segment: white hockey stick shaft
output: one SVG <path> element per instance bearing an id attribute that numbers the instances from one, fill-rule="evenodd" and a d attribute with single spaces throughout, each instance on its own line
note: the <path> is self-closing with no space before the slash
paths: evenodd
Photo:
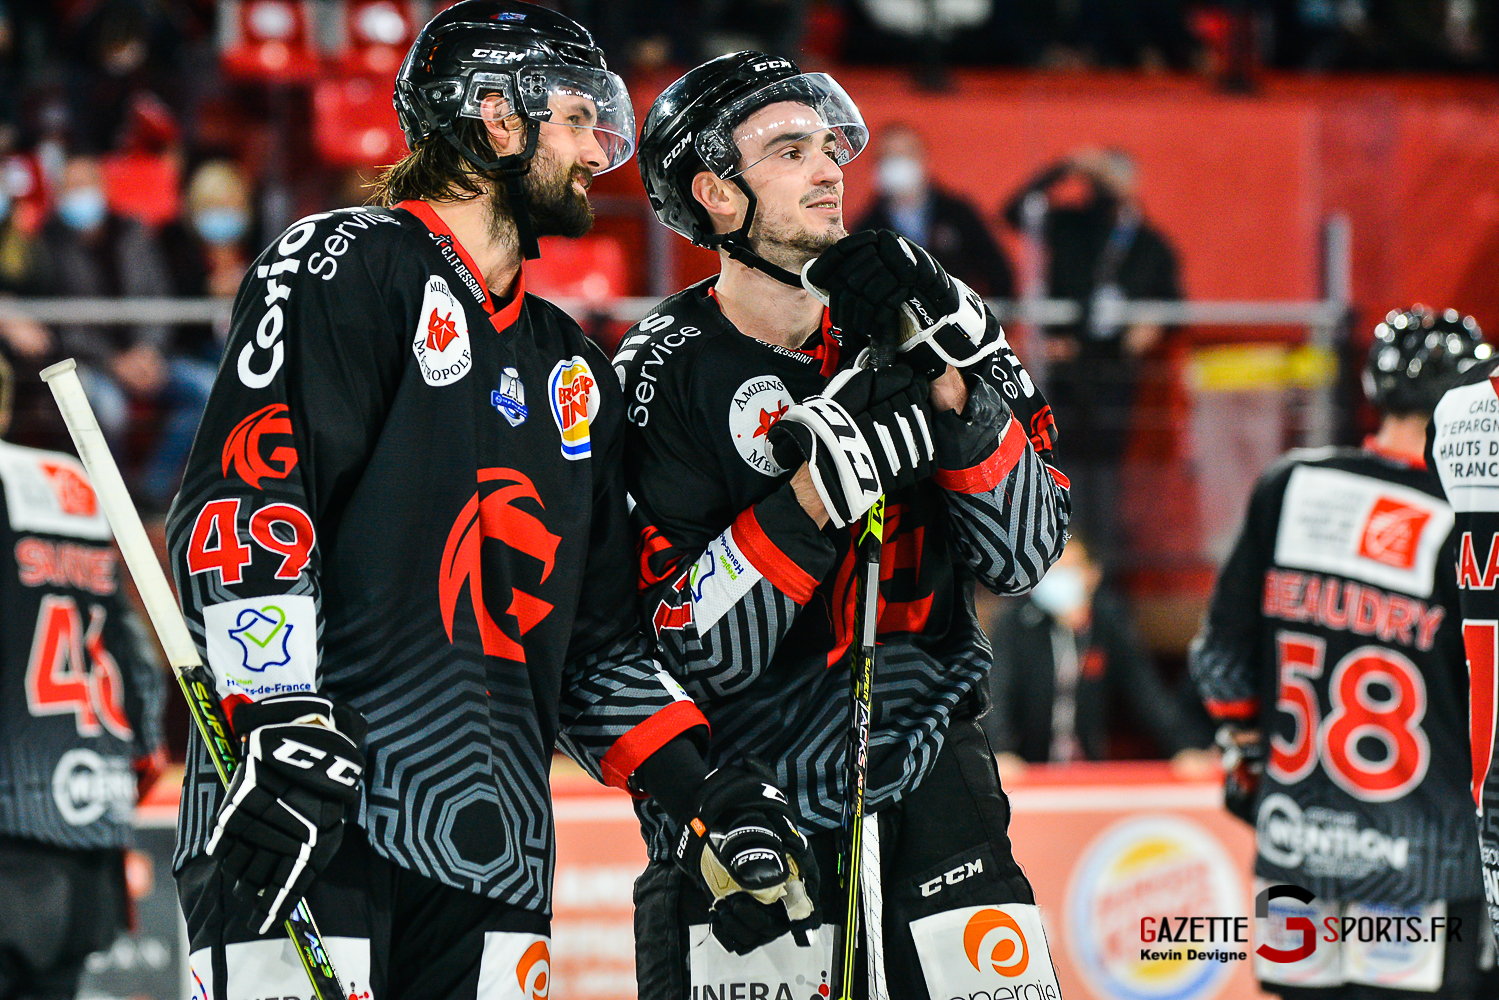
<path id="1" fill-rule="evenodd" d="M 41 376 L 51 389 L 129 570 L 171 666 L 178 674 L 202 663 L 174 595 L 149 540 L 85 393 L 72 358 L 43 369 Z"/>
<path id="2" fill-rule="evenodd" d="M 227 785 L 237 765 L 231 731 L 214 694 L 212 680 L 203 666 L 184 618 L 86 396 L 72 358 L 45 368 L 40 374 L 51 389 L 157 635 L 189 703 L 189 710 L 221 779 Z M 284 924 L 306 972 L 316 1000 L 342 1000 L 347 996 L 305 899 L 299 902 Z"/>

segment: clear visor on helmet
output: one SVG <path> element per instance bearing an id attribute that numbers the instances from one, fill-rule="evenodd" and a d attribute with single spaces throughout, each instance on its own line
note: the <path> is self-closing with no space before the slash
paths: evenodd
<path id="1" fill-rule="evenodd" d="M 588 133 L 599 144 L 605 165 L 593 173 L 604 174 L 628 161 L 634 150 L 635 123 L 633 109 L 624 83 L 617 74 L 604 70 L 562 65 L 527 65 L 511 73 L 476 72 L 472 76 L 459 114 L 466 117 L 485 119 L 484 98 L 497 93 L 532 119 L 569 127 Z M 491 106 L 488 116 L 503 115 L 506 109 Z"/>
<path id="2" fill-rule="evenodd" d="M 831 158 L 841 166 L 855 158 L 867 144 L 869 131 L 855 103 L 837 82 L 825 73 L 807 73 L 770 83 L 730 104 L 696 139 L 695 148 L 709 168 L 722 179 L 732 179 L 778 151 L 809 139 L 818 140 Z"/>

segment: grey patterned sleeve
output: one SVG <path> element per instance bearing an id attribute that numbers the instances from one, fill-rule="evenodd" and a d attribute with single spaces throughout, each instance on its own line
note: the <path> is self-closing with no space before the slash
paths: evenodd
<path id="1" fill-rule="evenodd" d="M 707 727 L 707 721 L 679 684 L 651 658 L 641 636 L 632 633 L 609 646 L 572 660 L 566 668 L 560 706 L 559 747 L 596 779 L 622 789 L 640 762 L 675 737 L 698 726 Z"/>
<path id="2" fill-rule="evenodd" d="M 980 464 L 964 470 L 939 469 L 936 479 L 946 492 L 955 553 L 975 572 L 983 584 L 996 594 L 1022 594 L 1032 589 L 1060 555 L 1067 538 L 1070 504 L 1067 480 L 1036 453 L 1017 420 L 1012 416 L 999 435 L 999 446 Z"/>
<path id="3" fill-rule="evenodd" d="M 781 641 L 835 559 L 833 547 L 800 508 L 790 487 L 784 486 L 741 513 L 725 531 L 713 538 L 697 558 L 675 560 L 672 565 L 685 567 L 647 589 L 644 611 L 656 638 L 660 655 L 693 697 L 709 701 L 747 688 L 771 662 Z"/>

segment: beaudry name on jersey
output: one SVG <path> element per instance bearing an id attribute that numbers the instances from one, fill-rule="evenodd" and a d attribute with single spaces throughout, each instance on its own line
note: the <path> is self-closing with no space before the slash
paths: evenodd
<path id="1" fill-rule="evenodd" d="M 639 445 L 625 449 L 642 550 L 640 563 L 643 606 L 658 638 L 658 653 L 709 715 L 714 763 L 754 756 L 781 764 L 776 776 L 807 828 L 833 830 L 841 820 L 849 712 L 849 682 L 844 656 L 852 636 L 854 602 L 852 532 L 819 531 L 799 506 L 783 470 L 767 449 L 767 431 L 791 404 L 821 390 L 839 364 L 839 334 L 827 327 L 799 352 L 742 335 L 724 317 L 709 292 L 713 278 L 669 298 L 627 334 L 615 359 Z M 949 714 L 972 693 L 991 665 L 990 647 L 975 617 L 971 596 L 974 579 L 1002 592 L 1021 593 L 1031 588 L 1062 549 L 1068 508 L 1065 481 L 1035 450 L 1051 448 L 1050 410 L 1015 357 L 1006 347 L 979 373 L 1014 409 L 1015 419 L 994 429 L 999 446 L 976 467 L 943 471 L 911 493 L 887 497 L 870 778 L 872 810 L 918 785 L 941 748 Z M 669 824 L 654 803 L 639 803 L 653 859 L 669 858 Z"/>
<path id="2" fill-rule="evenodd" d="M 1428 470 L 1367 450 L 1327 449 L 1292 453 L 1265 473 L 1253 492 L 1241 534 L 1219 578 L 1205 630 L 1194 647 L 1190 667 L 1214 717 L 1263 726 L 1271 745 L 1258 799 L 1256 874 L 1270 881 L 1299 884 L 1324 899 L 1405 904 L 1474 897 L 1479 869 L 1464 792 L 1468 777 L 1466 680 L 1457 610 L 1457 588 L 1450 572 L 1453 514 Z"/>
<path id="3" fill-rule="evenodd" d="M 359 821 L 378 853 L 425 876 L 529 910 L 548 911 L 552 858 L 548 766 L 558 742 L 594 774 L 620 786 L 643 757 L 703 719 L 647 654 L 632 607 L 634 553 L 620 468 L 624 406 L 606 359 L 564 312 L 522 291 L 497 310 L 472 263 L 437 216 L 421 201 L 391 209 L 345 210 L 309 218 L 292 227 L 260 256 L 240 292 L 226 356 L 168 528 L 173 563 L 191 623 L 226 701 L 313 688 L 360 711 L 369 723 L 368 770 Z M 177 863 L 201 852 L 221 791 L 196 741 L 183 795 Z"/>
<path id="4" fill-rule="evenodd" d="M 1499 720 L 1499 583 L 1499 392 L 1493 380 L 1499 368 L 1499 359 L 1475 366 L 1464 375 L 1459 386 L 1448 391 L 1435 411 L 1429 436 L 1428 455 L 1455 513 L 1456 574 L 1469 673 L 1471 758 L 1470 793 L 1462 798 L 1463 811 L 1477 818 L 1485 895 L 1494 927 L 1499 931 L 1499 763 L 1495 756 L 1496 726 Z"/>
<path id="5" fill-rule="evenodd" d="M 0 645 L 0 834 L 72 849 L 119 848 L 129 843 L 138 780 L 132 764 L 163 746 L 159 720 L 165 684 L 119 588 L 120 576 L 110 530 L 80 463 L 72 456 L 0 443 Z"/>

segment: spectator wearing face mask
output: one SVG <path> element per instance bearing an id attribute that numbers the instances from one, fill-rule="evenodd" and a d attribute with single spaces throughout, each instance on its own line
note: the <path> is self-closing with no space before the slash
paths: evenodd
<path id="1" fill-rule="evenodd" d="M 983 717 L 991 744 L 999 757 L 1003 774 L 1014 774 L 1030 763 L 1108 759 L 1112 704 L 1121 699 L 1128 705 L 1132 725 L 1142 728 L 1179 770 L 1196 774 L 1209 765 L 1212 734 L 1209 726 L 1188 711 L 1186 703 L 1163 682 L 1137 635 L 1120 600 L 1101 585 L 1102 575 L 1083 540 L 1073 535 L 1060 559 L 1025 599 L 1001 614 L 990 633 L 995 652 L 991 680 L 992 710 Z"/>
<path id="2" fill-rule="evenodd" d="M 232 297 L 237 291 L 257 244 L 252 237 L 251 186 L 239 166 L 230 160 L 214 159 L 203 162 L 192 173 L 186 189 L 186 217 L 162 228 L 161 237 L 166 253 L 174 292 L 181 297 Z M 228 330 L 201 325 L 182 328 L 176 336 L 180 351 L 215 362 Z"/>
<path id="3" fill-rule="evenodd" d="M 61 354 L 79 360 L 79 373 L 105 434 L 123 446 L 133 399 L 152 403 L 163 415 L 162 429 L 134 478 L 138 501 L 147 509 L 164 510 L 173 495 L 216 370 L 212 363 L 178 354 L 167 324 L 71 323 L 58 327 Z M 60 297 L 117 298 L 169 296 L 173 291 L 165 256 L 154 233 L 142 224 L 109 211 L 99 161 L 86 155 L 69 158 L 61 173 L 54 213 L 42 226 L 44 294 Z"/>
<path id="4" fill-rule="evenodd" d="M 934 185 L 928 175 L 925 142 L 912 127 L 902 124 L 888 126 L 879 137 L 877 178 L 879 194 L 872 206 L 850 231 L 886 229 L 895 231 L 926 249 L 949 274 L 954 275 L 986 298 L 1012 298 L 1015 286 L 1011 266 L 980 215 L 967 201 Z"/>

